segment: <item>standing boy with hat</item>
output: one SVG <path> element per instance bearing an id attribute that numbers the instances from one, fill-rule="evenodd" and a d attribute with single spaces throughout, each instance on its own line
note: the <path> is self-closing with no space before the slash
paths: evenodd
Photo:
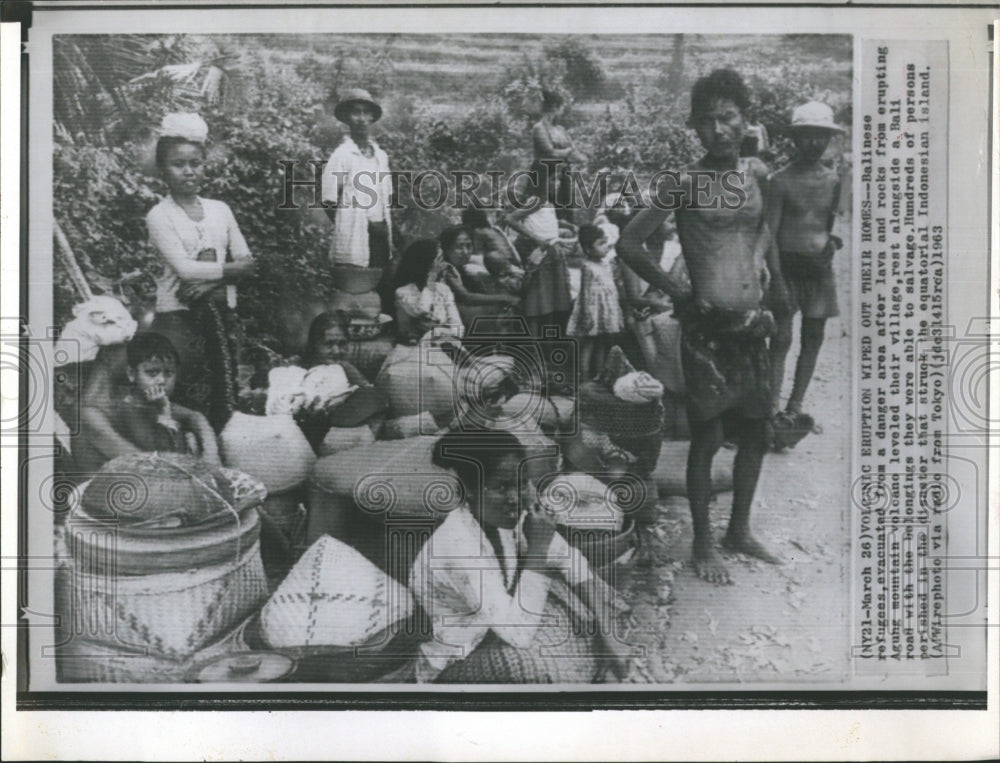
<path id="1" fill-rule="evenodd" d="M 779 252 L 780 273 L 772 273 L 771 296 L 777 327 L 770 344 L 772 377 L 772 410 L 776 413 L 774 425 L 794 428 L 796 420 L 801 418 L 804 395 L 813 374 L 824 335 L 826 319 L 839 315 L 832 262 L 834 252 L 842 247 L 842 241 L 831 233 L 841 189 L 839 175 L 820 161 L 831 139 L 843 130 L 835 124 L 832 109 L 824 103 L 808 102 L 793 111 L 791 131 L 798 152 L 794 161 L 771 177 L 767 216 L 768 228 L 773 231 Z M 784 413 L 778 413 L 785 360 L 792 341 L 792 322 L 796 311 L 802 312 L 800 353 L 796 365 L 793 390 Z"/>
<path id="2" fill-rule="evenodd" d="M 335 228 L 331 251 L 331 259 L 334 265 L 351 265 L 359 267 L 384 267 L 389 263 L 391 248 L 391 218 L 390 214 L 392 183 L 387 154 L 370 138 L 371 125 L 382 116 L 382 109 L 365 89 L 351 89 L 346 91 L 334 109 L 335 118 L 349 126 L 350 132 L 332 154 L 325 167 L 323 176 L 322 197 L 328 215 Z"/>

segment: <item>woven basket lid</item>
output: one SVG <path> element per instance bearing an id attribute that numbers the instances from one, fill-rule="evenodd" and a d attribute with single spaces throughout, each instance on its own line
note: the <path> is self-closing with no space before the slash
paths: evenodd
<path id="1" fill-rule="evenodd" d="M 274 649 L 314 646 L 350 646 L 361 645 L 396 622 L 409 617 L 413 609 L 412 597 L 408 589 L 376 566 L 357 551 L 339 540 L 323 535 L 303 555 L 261 611 L 262 638 Z"/>
<path id="2" fill-rule="evenodd" d="M 174 453 L 138 453 L 118 457 L 107 462 L 82 491 L 82 507 L 88 516 L 97 520 L 113 521 L 136 529 L 145 526 L 152 530 L 174 527 L 192 526 L 215 522 L 227 516 L 236 517 L 232 482 L 227 476 L 200 459 L 189 455 Z"/>

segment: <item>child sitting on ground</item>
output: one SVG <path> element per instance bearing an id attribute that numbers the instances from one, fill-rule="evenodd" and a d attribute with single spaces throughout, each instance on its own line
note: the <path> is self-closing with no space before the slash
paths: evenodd
<path id="1" fill-rule="evenodd" d="M 84 403 L 81 414 L 81 430 L 74 451 L 74 458 L 83 472 L 96 472 L 106 462 L 118 456 L 141 452 L 175 452 L 199 456 L 213 464 L 220 464 L 218 448 L 214 432 L 204 415 L 171 401 L 177 379 L 178 353 L 168 338 L 156 332 L 144 332 L 136 335 L 126 346 L 128 387 L 123 394 L 112 394 L 106 403 Z"/>

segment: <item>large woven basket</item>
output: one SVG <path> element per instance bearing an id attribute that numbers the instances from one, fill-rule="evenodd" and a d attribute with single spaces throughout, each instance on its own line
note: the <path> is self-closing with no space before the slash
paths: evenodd
<path id="1" fill-rule="evenodd" d="M 187 571 L 128 577 L 96 573 L 77 563 L 71 571 L 69 624 L 72 635 L 121 649 L 144 650 L 149 654 L 175 660 L 183 660 L 210 643 L 256 609 L 267 596 L 268 590 L 260 553 L 260 545 L 257 541 L 239 557 L 226 563 Z"/>
<path id="2" fill-rule="evenodd" d="M 248 621 L 244 620 L 223 634 L 219 639 L 182 660 L 173 660 L 146 652 L 117 647 L 80 637 L 75 637 L 57 649 L 57 680 L 61 683 L 180 683 L 185 681 L 192 668 L 200 663 L 226 655 L 249 650 L 241 636 Z"/>
<path id="3" fill-rule="evenodd" d="M 227 490 L 235 504 L 231 513 L 221 515 L 212 521 L 188 527 L 146 529 L 136 529 L 125 523 L 105 522 L 91 517 L 83 507 L 81 497 L 89 483 L 83 483 L 69 498 L 70 512 L 62 541 L 68 555 L 74 557 L 79 567 L 91 572 L 108 572 L 119 575 L 143 575 L 180 571 L 226 563 L 235 559 L 256 543 L 260 533 L 259 518 L 254 507 L 267 495 L 264 486 L 244 473 L 222 468 L 219 472 L 230 481 Z"/>

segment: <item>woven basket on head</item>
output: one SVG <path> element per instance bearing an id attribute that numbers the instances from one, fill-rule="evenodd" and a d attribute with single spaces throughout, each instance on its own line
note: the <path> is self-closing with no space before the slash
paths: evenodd
<path id="1" fill-rule="evenodd" d="M 93 572 L 77 565 L 72 569 L 69 604 L 72 631 L 81 637 L 120 648 L 143 649 L 150 654 L 175 660 L 185 659 L 232 627 L 260 605 L 268 594 L 258 541 L 238 557 L 222 564 L 185 571 L 128 577 Z"/>
<path id="2" fill-rule="evenodd" d="M 366 644 L 377 634 L 411 615 L 413 610 L 412 596 L 407 588 L 378 568 L 353 548 L 329 536 L 322 536 L 308 549 L 261 611 L 261 635 L 267 646 L 278 649 L 318 647 L 347 647 Z"/>

